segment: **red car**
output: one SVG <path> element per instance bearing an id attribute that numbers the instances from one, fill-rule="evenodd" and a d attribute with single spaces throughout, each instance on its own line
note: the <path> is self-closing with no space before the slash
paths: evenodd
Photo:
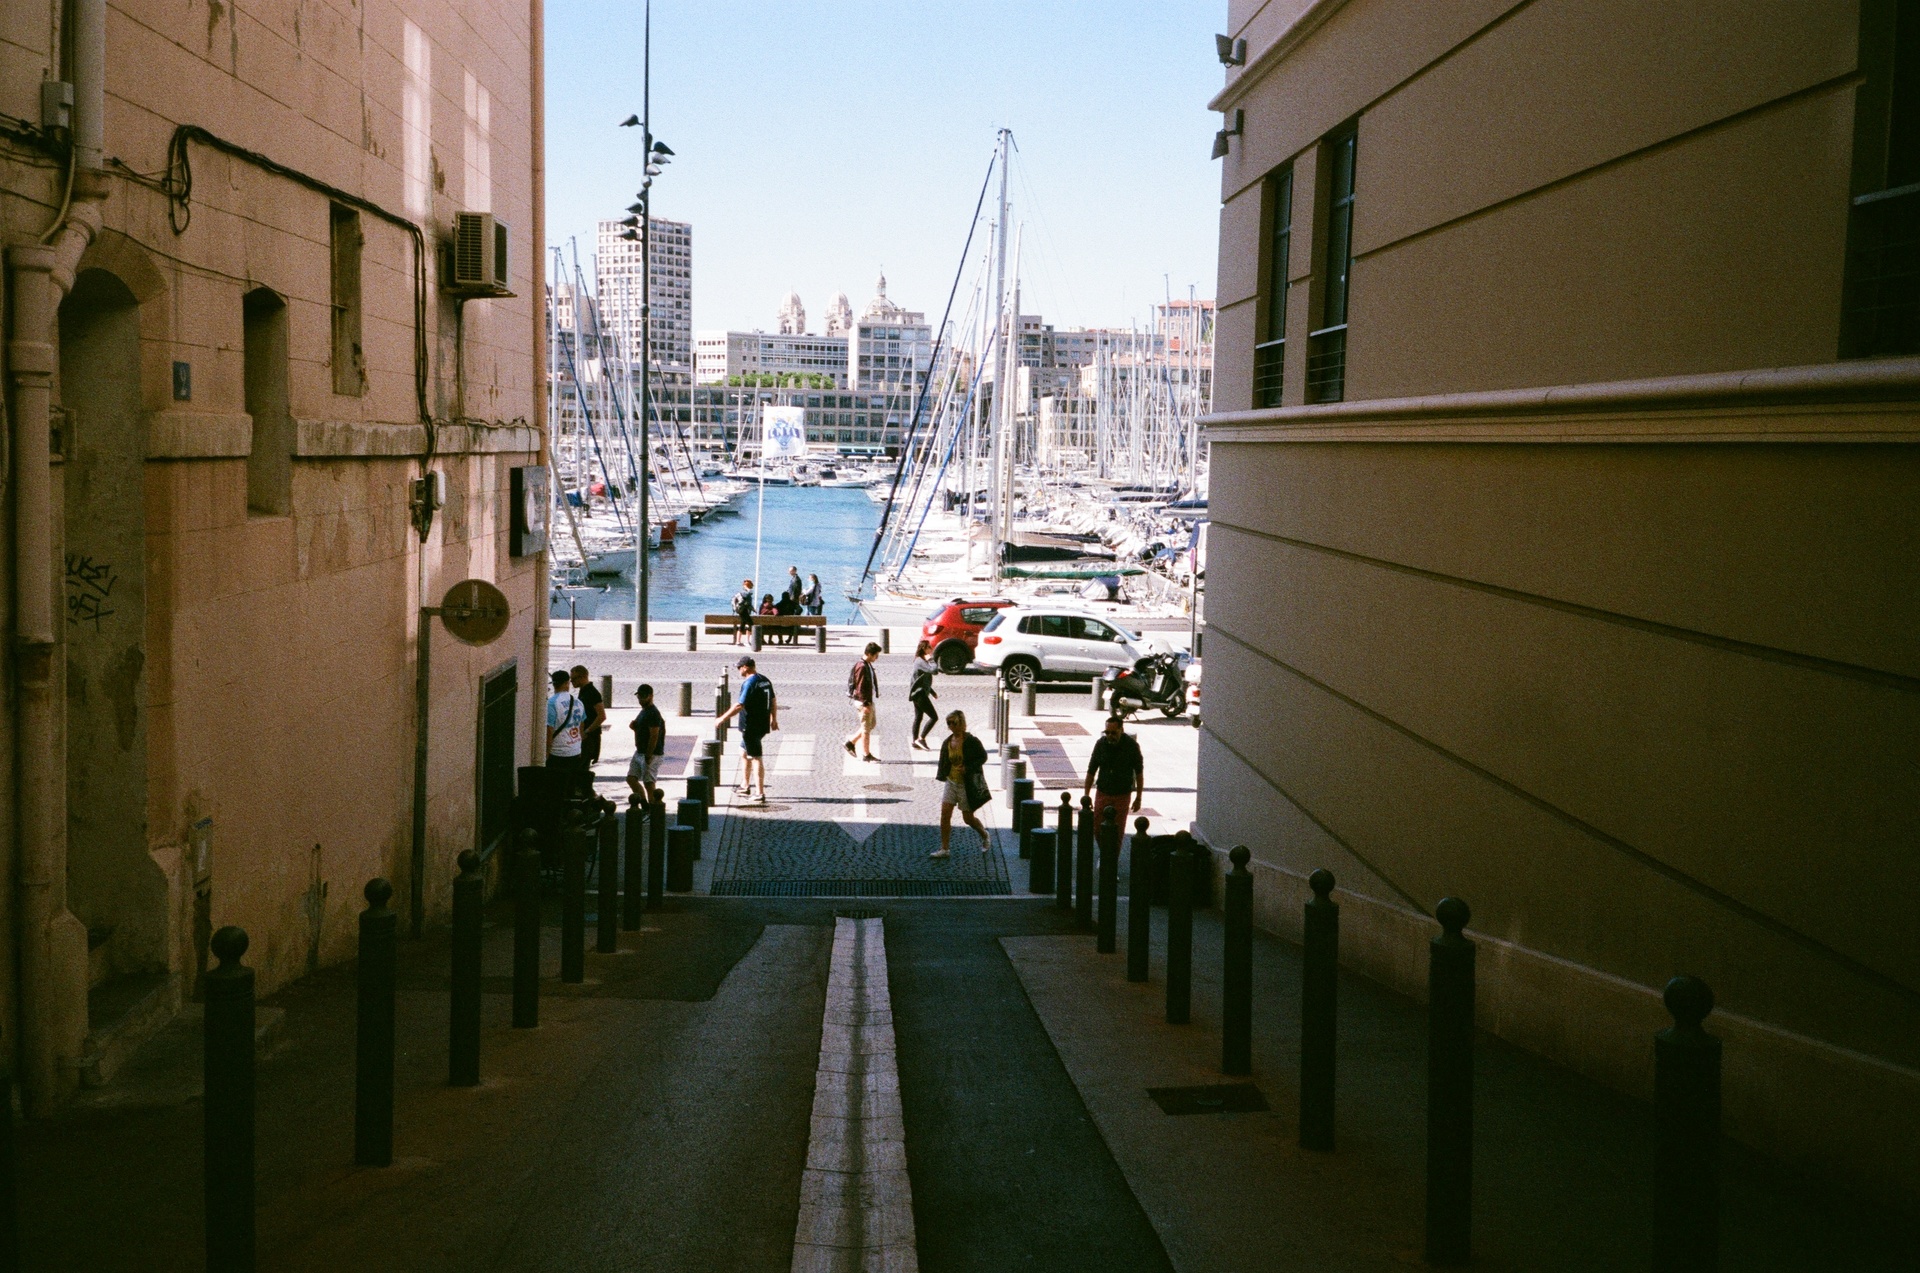
<path id="1" fill-rule="evenodd" d="M 922 638 L 931 643 L 933 658 L 942 671 L 951 674 L 962 672 L 973 660 L 979 633 L 999 610 L 1012 606 L 1014 602 L 1008 599 L 956 599 L 942 606 L 929 616 L 922 628 Z"/>

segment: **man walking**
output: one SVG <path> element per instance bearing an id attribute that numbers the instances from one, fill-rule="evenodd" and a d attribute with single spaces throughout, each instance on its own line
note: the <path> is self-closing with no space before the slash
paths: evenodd
<path id="1" fill-rule="evenodd" d="M 871 739 L 877 724 L 876 704 L 879 693 L 876 664 L 882 648 L 877 642 L 868 642 L 861 660 L 854 665 L 849 675 L 848 694 L 855 706 L 857 729 L 844 743 L 848 755 L 860 755 L 863 760 L 878 763 L 871 749 Z"/>
<path id="2" fill-rule="evenodd" d="M 753 615 L 756 611 L 753 589 L 753 579 L 743 579 L 741 590 L 732 598 L 731 609 L 736 619 L 733 635 L 733 644 L 741 645 L 742 633 L 750 628 Z"/>
<path id="3" fill-rule="evenodd" d="M 553 787 L 562 794 L 562 799 L 570 798 L 578 789 L 582 749 L 582 729 L 586 719 L 586 713 L 577 695 L 571 690 L 569 672 L 556 670 L 551 673 L 552 692 L 547 705 L 547 767 L 554 772 Z"/>
<path id="4" fill-rule="evenodd" d="M 637 692 L 640 709 L 631 726 L 635 734 L 635 749 L 627 774 L 627 782 L 631 792 L 651 805 L 658 787 L 659 771 L 662 763 L 666 730 L 663 716 L 654 703 L 652 685 L 641 684 Z"/>
<path id="5" fill-rule="evenodd" d="M 759 775 L 759 792 L 756 803 L 766 804 L 766 770 L 763 752 L 763 740 L 767 733 L 777 729 L 777 700 L 771 680 L 757 672 L 755 659 L 743 655 L 736 664 L 740 679 L 735 704 L 718 718 L 716 725 L 722 727 L 736 716 L 742 717 L 743 753 L 741 785 L 737 793 L 744 799 L 751 797 L 755 773 Z"/>
<path id="6" fill-rule="evenodd" d="M 1124 829 L 1131 797 L 1131 811 L 1136 813 L 1141 809 L 1144 790 L 1144 759 L 1137 740 L 1124 732 L 1123 718 L 1112 714 L 1105 723 L 1102 735 L 1095 743 L 1083 787 L 1083 796 L 1096 790 L 1093 807 L 1096 829 L 1100 826 L 1110 808 L 1117 823 Z"/>
<path id="7" fill-rule="evenodd" d="M 605 705 L 600 691 L 593 685 L 590 673 L 584 665 L 576 665 L 570 669 L 570 686 L 578 698 L 586 714 L 582 728 L 581 771 L 581 794 L 588 797 L 593 796 L 594 768 L 601 755 L 602 734 L 606 719 Z"/>

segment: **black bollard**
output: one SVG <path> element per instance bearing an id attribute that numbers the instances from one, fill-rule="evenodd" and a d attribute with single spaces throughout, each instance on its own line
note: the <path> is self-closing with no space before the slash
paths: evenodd
<path id="1" fill-rule="evenodd" d="M 696 833 L 692 843 L 692 857 L 697 860 L 701 855 L 701 843 L 699 833 L 704 830 L 707 819 L 707 809 L 697 798 L 686 798 L 677 802 L 675 824 L 693 829 Z"/>
<path id="2" fill-rule="evenodd" d="M 1437 903 L 1435 914 L 1444 931 L 1430 943 L 1428 1061 L 1428 1125 L 1426 1215 L 1426 1260 L 1433 1264 L 1466 1264 L 1471 1252 L 1473 1049 L 1475 946 L 1461 932 L 1471 916 L 1468 905 L 1451 896 Z"/>
<path id="3" fill-rule="evenodd" d="M 609 954 L 616 952 L 619 921 L 619 826 L 612 801 L 602 800 L 600 817 L 596 829 L 598 839 L 596 856 L 598 889 L 597 906 L 596 953 Z"/>
<path id="4" fill-rule="evenodd" d="M 397 914 L 387 908 L 394 889 L 384 878 L 370 879 L 363 891 L 369 906 L 360 914 L 357 970 L 355 1164 L 382 1167 L 391 1166 L 395 1035 L 395 991 L 397 948 Z"/>
<path id="5" fill-rule="evenodd" d="M 562 889 L 561 924 L 561 981 L 570 984 L 584 983 L 586 848 L 593 834 L 592 827 L 576 814 L 572 819 L 565 836 Z"/>
<path id="6" fill-rule="evenodd" d="M 206 1269 L 211 1273 L 250 1273 L 255 1267 L 255 1023 L 254 971 L 241 963 L 249 941 L 244 930 L 229 925 L 211 936 L 210 950 L 220 963 L 203 978 L 204 1015 L 203 1110 Z"/>
<path id="7" fill-rule="evenodd" d="M 693 713 L 693 687 L 691 682 L 680 682 L 676 705 L 676 717 L 691 717 Z"/>
<path id="8" fill-rule="evenodd" d="M 1177 840 L 1167 856 L 1168 885 L 1166 1021 L 1171 1024 L 1187 1024 L 1190 1020 L 1192 936 L 1191 851 L 1184 841 Z"/>
<path id="9" fill-rule="evenodd" d="M 1094 883 L 1096 867 L 1096 839 L 1097 825 L 1090 797 L 1082 796 L 1079 816 L 1075 866 L 1074 904 L 1076 923 L 1081 929 L 1091 929 L 1093 925 Z"/>
<path id="10" fill-rule="evenodd" d="M 1026 717 L 1031 718 L 1037 715 L 1037 684 L 1030 680 L 1023 688 L 1022 705 L 1022 714 Z"/>
<path id="11" fill-rule="evenodd" d="M 700 771 L 686 777 L 685 782 L 686 799 L 700 802 L 703 819 L 713 802 L 714 785 L 704 771 L 709 761 L 703 756 L 698 762 Z"/>
<path id="12" fill-rule="evenodd" d="M 1235 846 L 1228 855 L 1233 866 L 1225 881 L 1223 901 L 1222 1074 L 1235 1076 L 1251 1074 L 1252 1030 L 1252 877 L 1246 866 L 1251 854 L 1246 846 Z"/>
<path id="13" fill-rule="evenodd" d="M 482 970 L 482 932 L 485 882 L 480 872 L 480 855 L 467 849 L 458 855 L 459 874 L 453 882 L 449 1049 L 449 1086 L 476 1086 L 480 1080 L 480 1037 Z"/>
<path id="14" fill-rule="evenodd" d="M 656 790 L 649 810 L 647 822 L 648 848 L 647 881 L 647 904 L 650 909 L 658 909 L 662 903 L 667 843 L 667 819 L 664 792 Z"/>
<path id="15" fill-rule="evenodd" d="M 1097 934 L 1096 949 L 1098 953 L 1114 953 L 1117 948 L 1117 897 L 1121 828 L 1117 812 L 1109 806 L 1096 833 L 1098 856 Z"/>
<path id="16" fill-rule="evenodd" d="M 667 889 L 676 892 L 689 892 L 693 887 L 693 862 L 699 836 L 698 829 L 682 824 L 667 829 L 668 848 L 667 853 Z"/>
<path id="17" fill-rule="evenodd" d="M 515 920 L 512 1024 L 515 1029 L 537 1027 L 541 945 L 541 857 L 534 831 L 526 828 L 520 834 L 520 848 L 514 860 Z"/>
<path id="18" fill-rule="evenodd" d="M 825 653 L 827 648 L 827 627 L 823 624 L 815 627 L 815 648 L 817 653 Z"/>
<path id="19" fill-rule="evenodd" d="M 1150 879 L 1148 864 L 1152 852 L 1147 818 L 1136 818 L 1129 873 L 1129 893 L 1127 979 L 1131 982 L 1146 982 L 1149 978 L 1150 925 L 1151 911 L 1149 899 Z"/>
<path id="20" fill-rule="evenodd" d="M 1031 833 L 1044 824 L 1045 803 L 1037 799 L 1026 799 L 1016 807 L 1015 825 L 1020 837 L 1020 856 L 1024 859 L 1031 858 Z M 1044 887 L 1036 889 L 1034 885 L 1040 883 L 1037 865 L 1030 869 L 1030 891 L 1044 891 Z"/>
<path id="21" fill-rule="evenodd" d="M 1718 1267 L 1719 1241 L 1722 1040 L 1703 1031 L 1702 1023 L 1714 1006 L 1714 996 L 1706 982 L 1685 975 L 1668 981 L 1663 1000 L 1675 1023 L 1655 1035 L 1655 1136 L 1653 1246 L 1654 1273 L 1710 1273 Z"/>
<path id="22" fill-rule="evenodd" d="M 1036 815 L 1035 821 L 1038 825 L 1031 826 L 1025 834 L 1031 841 L 1031 859 L 1029 892 L 1041 894 L 1051 892 L 1054 886 L 1055 859 L 1057 847 L 1057 831 L 1044 825 L 1044 818 Z"/>
<path id="23" fill-rule="evenodd" d="M 722 763 L 720 750 L 716 748 L 710 755 L 704 755 L 697 761 L 697 773 L 707 782 L 707 790 L 703 798 L 704 803 L 710 808 L 719 795 Z"/>
<path id="24" fill-rule="evenodd" d="M 1300 1146 L 1306 1149 L 1330 1153 L 1335 1147 L 1335 1078 L 1339 907 L 1329 896 L 1335 885 L 1334 875 L 1325 869 L 1315 869 L 1308 878 L 1313 897 L 1305 904 L 1302 985 L 1300 1083 Z"/>
<path id="25" fill-rule="evenodd" d="M 1019 831 L 1021 821 L 1024 817 L 1023 806 L 1034 798 L 1034 780 L 1027 777 L 1015 776 L 1010 782 L 1010 805 L 1015 817 L 1015 830 Z M 1024 762 L 1015 761 L 1015 769 L 1024 768 Z"/>
<path id="26" fill-rule="evenodd" d="M 1056 907 L 1062 910 L 1071 910 L 1073 905 L 1074 813 L 1071 794 L 1063 791 L 1060 798 L 1056 839 L 1055 886 Z"/>
<path id="27" fill-rule="evenodd" d="M 625 931 L 636 931 L 640 927 L 642 906 L 644 902 L 645 820 L 646 805 L 638 794 L 630 796 L 624 826 L 624 848 L 622 880 L 623 892 L 621 926 Z"/>

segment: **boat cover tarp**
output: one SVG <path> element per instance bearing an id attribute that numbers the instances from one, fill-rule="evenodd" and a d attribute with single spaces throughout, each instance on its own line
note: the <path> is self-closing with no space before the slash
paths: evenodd
<path id="1" fill-rule="evenodd" d="M 1116 564 L 1110 561 L 1079 564 L 1067 563 L 1032 567 L 1013 564 L 1003 566 L 1001 576 L 1014 578 L 1072 580 L 1088 580 L 1112 577 L 1141 575 L 1146 573 L 1143 567 Z"/>

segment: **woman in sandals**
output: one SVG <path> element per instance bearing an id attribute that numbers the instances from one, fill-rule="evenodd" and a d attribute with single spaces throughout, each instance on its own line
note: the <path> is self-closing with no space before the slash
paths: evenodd
<path id="1" fill-rule="evenodd" d="M 953 816 L 957 807 L 968 826 L 979 835 L 983 854 L 992 852 L 991 842 L 986 829 L 974 812 L 990 800 L 984 772 L 987 756 L 985 744 L 967 732 L 964 713 L 956 709 L 945 717 L 951 733 L 940 745 L 935 777 L 944 784 L 940 826 L 940 847 L 929 856 L 938 860 L 950 857 L 949 846 Z"/>

